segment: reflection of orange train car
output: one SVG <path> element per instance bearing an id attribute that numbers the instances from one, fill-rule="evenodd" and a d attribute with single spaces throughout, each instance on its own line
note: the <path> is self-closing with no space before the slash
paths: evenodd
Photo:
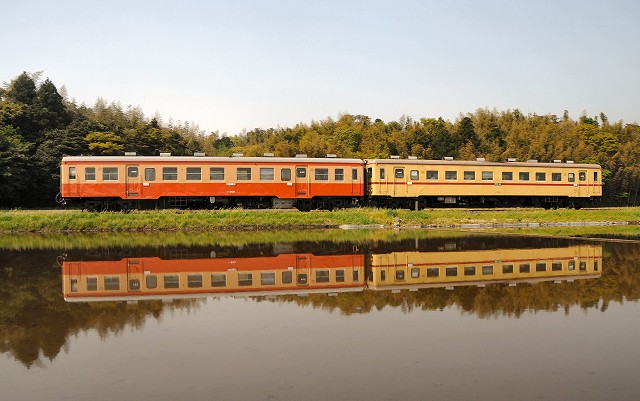
<path id="1" fill-rule="evenodd" d="M 481 285 L 489 283 L 505 283 L 514 284 L 518 282 L 532 283 L 551 280 L 558 281 L 600 277 L 602 269 L 602 247 L 594 245 L 581 245 L 561 248 L 484 250 L 476 251 L 413 252 L 397 252 L 373 255 L 371 268 L 368 272 L 367 283 L 371 289 L 414 289 L 434 287 L 450 287 L 464 285 Z"/>
<path id="2" fill-rule="evenodd" d="M 358 254 L 318 256 L 311 254 L 283 254 L 275 256 L 242 258 L 183 259 L 166 260 L 155 257 L 130 258 L 114 261 L 63 261 L 63 293 L 66 301 L 103 300 L 107 301 L 139 299 L 175 298 L 197 294 L 257 295 L 322 292 L 358 291 L 363 289 L 365 263 L 364 256 Z"/>

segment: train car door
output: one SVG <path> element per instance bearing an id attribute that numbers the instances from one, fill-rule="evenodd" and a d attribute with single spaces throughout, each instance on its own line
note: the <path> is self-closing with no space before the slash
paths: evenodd
<path id="1" fill-rule="evenodd" d="M 380 194 L 384 195 L 388 194 L 388 180 L 387 173 L 389 169 L 388 169 L 383 165 L 378 168 L 377 174 L 378 173 L 379 190 Z"/>
<path id="2" fill-rule="evenodd" d="M 405 168 L 401 167 L 393 167 L 393 195 L 403 197 L 407 195 L 407 178 Z"/>
<path id="3" fill-rule="evenodd" d="M 143 278 L 144 273 L 143 268 L 143 264 L 141 260 L 137 259 L 127 259 L 127 290 L 136 292 L 141 290 L 141 285 Z"/>
<path id="4" fill-rule="evenodd" d="M 298 286 L 309 286 L 311 263 L 309 255 L 296 255 L 296 282 Z"/>
<path id="5" fill-rule="evenodd" d="M 580 170 L 578 173 L 578 192 L 577 196 L 580 197 L 588 197 L 589 195 L 589 175 L 588 175 L 586 170 Z"/>
<path id="6" fill-rule="evenodd" d="M 300 197 L 304 198 L 308 196 L 309 191 L 309 187 L 308 166 L 295 166 L 295 183 L 296 197 Z"/>
<path id="7" fill-rule="evenodd" d="M 126 165 L 126 198 L 135 198 L 140 197 L 142 189 L 141 177 L 138 165 Z"/>

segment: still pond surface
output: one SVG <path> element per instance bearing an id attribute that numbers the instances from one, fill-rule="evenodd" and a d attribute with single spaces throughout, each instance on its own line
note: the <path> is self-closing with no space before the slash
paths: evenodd
<path id="1" fill-rule="evenodd" d="M 524 237 L 460 234 L 391 233 L 336 240 L 302 237 L 298 240 L 261 242 L 212 239 L 193 245 L 152 244 L 75 246 L 46 241 L 44 246 L 7 246 L 0 257 L 0 398 L 4 400 L 177 400 L 270 400 L 529 399 L 632 400 L 640 395 L 640 347 L 637 342 L 640 331 L 640 242 L 610 242 Z"/>

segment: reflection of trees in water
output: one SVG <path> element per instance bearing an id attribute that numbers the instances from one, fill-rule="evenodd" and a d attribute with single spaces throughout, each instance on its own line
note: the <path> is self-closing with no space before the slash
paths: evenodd
<path id="1" fill-rule="evenodd" d="M 177 300 L 170 303 L 159 301 L 147 301 L 131 304 L 123 302 L 66 303 L 61 296 L 61 274 L 59 266 L 50 265 L 57 255 L 52 252 L 6 255 L 0 261 L 0 352 L 9 353 L 27 367 L 43 365 L 43 357 L 52 360 L 63 350 L 67 352 L 68 338 L 93 329 L 103 338 L 118 335 L 128 328 L 141 329 L 149 319 L 161 320 L 164 314 L 183 309 L 198 309 L 198 300 Z M 546 282 L 533 285 L 523 283 L 511 288 L 505 284 L 489 285 L 485 288 L 469 287 L 457 287 L 452 291 L 444 289 L 431 289 L 412 292 L 370 291 L 342 293 L 335 296 L 311 294 L 305 297 L 293 296 L 264 297 L 254 298 L 255 302 L 280 302 L 312 307 L 330 311 L 340 311 L 345 314 L 364 313 L 389 307 L 398 308 L 404 312 L 419 310 L 429 311 L 455 307 L 466 313 L 486 318 L 500 316 L 517 317 L 529 311 L 566 311 L 576 305 L 585 310 L 595 308 L 605 311 L 611 302 L 637 301 L 640 297 L 640 247 L 636 244 L 604 244 L 603 272 L 600 278 L 557 284 Z"/>
<path id="2" fill-rule="evenodd" d="M 290 303 L 333 311 L 338 310 L 345 314 L 364 313 L 388 307 L 400 308 L 404 312 L 416 310 L 439 310 L 455 306 L 465 313 L 474 314 L 482 318 L 501 316 L 518 317 L 528 311 L 553 311 L 564 310 L 567 315 L 571 307 L 578 306 L 584 310 L 596 308 L 605 312 L 610 302 L 637 301 L 640 297 L 640 247 L 636 244 L 603 244 L 604 256 L 602 277 L 595 279 L 578 280 L 556 284 L 552 281 L 533 284 L 520 283 L 514 287 L 503 284 L 487 285 L 484 289 L 473 286 L 460 286 L 451 291 L 443 288 L 424 289 L 417 291 L 406 290 L 396 293 L 389 291 L 365 291 L 358 293 L 343 293 L 333 296 L 318 294 L 311 294 L 305 297 L 289 296 L 277 297 L 271 301 Z"/>
<path id="3" fill-rule="evenodd" d="M 177 300 L 170 303 L 159 301 L 145 301 L 131 306 L 125 302 L 85 303 L 68 303 L 64 301 L 60 290 L 61 274 L 59 266 L 51 264 L 51 260 L 55 260 L 55 256 L 34 254 L 15 256 L 0 264 L 0 305 L 0 352 L 13 354 L 14 358 L 28 367 L 44 365 L 42 358 L 53 360 L 61 350 L 67 351 L 69 337 L 90 330 L 96 330 L 102 338 L 117 335 L 127 328 L 141 329 L 149 318 L 160 320 L 163 314 L 178 309 L 197 308 L 197 300 Z M 40 266 L 30 271 L 21 266 Z"/>

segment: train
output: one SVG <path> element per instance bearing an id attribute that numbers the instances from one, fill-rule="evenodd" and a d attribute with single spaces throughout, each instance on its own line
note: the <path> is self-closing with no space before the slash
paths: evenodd
<path id="1" fill-rule="evenodd" d="M 202 155 L 186 156 L 126 156 L 67 156 L 62 158 L 60 170 L 60 191 L 56 200 L 63 205 L 77 205 L 88 210 L 125 211 L 135 209 L 186 208 L 210 209 L 239 207 L 310 210 L 319 209 L 329 210 L 362 206 L 419 209 L 443 206 L 448 207 L 464 206 L 473 207 L 530 206 L 549 208 L 563 207 L 578 208 L 591 204 L 602 196 L 602 168 L 598 165 L 556 160 L 550 164 L 531 160 L 521 163 L 512 159 L 505 162 L 490 162 L 480 158 L 474 161 L 405 159 L 367 159 L 289 157 L 207 157 Z"/>
<path id="2" fill-rule="evenodd" d="M 200 297 L 235 297 L 320 294 L 335 295 L 346 292 L 379 291 L 414 291 L 427 288 L 453 289 L 459 286 L 514 285 L 547 281 L 560 282 L 599 278 L 602 273 L 602 249 L 600 245 L 583 244 L 552 248 L 530 248 L 435 251 L 352 252 L 327 255 L 299 252 L 274 255 L 206 257 L 168 259 L 155 256 L 127 257 L 111 260 L 63 260 L 62 265 L 62 288 L 64 299 L 68 302 L 165 300 Z"/>

